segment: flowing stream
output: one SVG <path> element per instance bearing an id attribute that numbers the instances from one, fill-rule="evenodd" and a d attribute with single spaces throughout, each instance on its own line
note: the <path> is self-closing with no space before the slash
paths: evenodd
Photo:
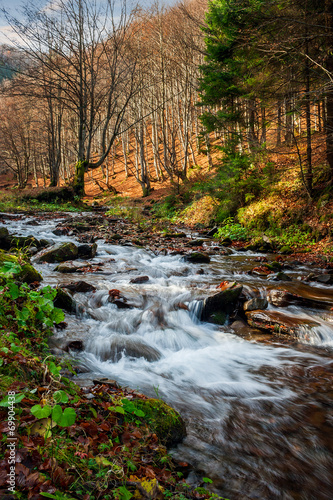
<path id="1" fill-rule="evenodd" d="M 333 417 L 332 413 L 333 389 L 333 313 L 329 310 L 306 309 L 293 306 L 284 309 L 292 316 L 315 319 L 321 326 L 305 332 L 299 342 L 274 341 L 263 335 L 250 339 L 237 336 L 229 326 L 222 327 L 199 321 L 201 302 L 220 282 L 228 279 L 259 288 L 264 296 L 269 281 L 251 276 L 246 272 L 254 266 L 255 254 L 235 252 L 228 256 L 215 255 L 209 264 L 189 264 L 179 255 L 156 255 L 150 251 L 131 246 L 110 245 L 98 240 L 98 254 L 91 263 L 103 263 L 99 271 L 82 275 L 66 275 L 54 271 L 55 264 L 35 265 L 43 274 L 45 284 L 62 284 L 81 279 L 97 287 L 96 293 L 76 293 L 74 298 L 84 312 L 75 316 L 67 315 L 68 329 L 55 333 L 55 341 L 81 339 L 85 345 L 84 351 L 75 355 L 85 369 L 82 378 L 108 377 L 148 395 L 161 397 L 180 412 L 187 424 L 188 436 L 173 452 L 175 457 L 192 464 L 196 470 L 213 479 L 215 491 L 231 499 L 331 499 L 333 490 Z M 3 222 L 12 233 L 50 239 L 56 242 L 72 238 L 52 234 L 58 220 L 38 220 L 39 226 L 30 226 L 33 217 L 13 217 Z M 132 308 L 121 309 L 108 301 L 109 289 L 118 289 Z M 315 292 L 333 306 L 332 287 L 317 285 Z M 288 287 L 295 291 L 301 285 L 296 276 L 306 274 L 308 268 L 300 266 L 291 275 L 295 278 Z M 144 275 L 150 280 L 141 284 L 132 284 L 129 280 Z M 195 473 L 191 473 L 188 482 L 196 480 Z M 205 274 L 197 274 L 202 268 Z"/>

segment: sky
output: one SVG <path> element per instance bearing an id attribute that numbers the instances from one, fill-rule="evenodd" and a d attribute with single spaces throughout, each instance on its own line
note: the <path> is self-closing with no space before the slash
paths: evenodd
<path id="1" fill-rule="evenodd" d="M 29 4 L 29 6 L 40 7 L 41 9 L 45 8 L 55 0 L 31 0 L 27 1 L 23 0 L 0 0 L 0 9 L 4 9 L 8 12 L 15 17 L 19 17 L 23 6 Z M 10 26 L 9 26 L 3 13 L 0 10 L 0 44 L 11 44 L 10 40 L 13 36 Z M 167 6 L 176 3 L 176 0 L 159 0 L 159 4 Z M 143 6 L 148 6 L 154 2 L 154 0 L 137 0 Z"/>

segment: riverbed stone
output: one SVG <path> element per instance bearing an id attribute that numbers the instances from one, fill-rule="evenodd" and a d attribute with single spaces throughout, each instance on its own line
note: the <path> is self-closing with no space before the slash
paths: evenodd
<path id="1" fill-rule="evenodd" d="M 101 350 L 99 354 L 100 358 L 104 361 L 111 360 L 115 362 L 119 361 L 123 355 L 136 358 L 143 358 L 150 362 L 158 361 L 161 356 L 160 352 L 142 341 L 130 339 L 130 336 L 124 335 L 115 335 L 110 339 L 110 343 Z"/>
<path id="2" fill-rule="evenodd" d="M 257 297 L 249 300 L 244 303 L 243 307 L 244 311 L 263 310 L 267 308 L 268 306 L 268 302 L 266 298 L 264 298 Z"/>
<path id="3" fill-rule="evenodd" d="M 87 264 L 86 262 L 82 263 L 76 262 L 65 262 L 60 264 L 53 270 L 65 274 L 80 272 L 81 272 L 82 269 L 86 268 Z"/>
<path id="4" fill-rule="evenodd" d="M 192 253 L 188 254 L 184 257 L 187 262 L 196 263 L 209 263 L 210 261 L 210 256 L 203 252 L 190 252 Z"/>
<path id="5" fill-rule="evenodd" d="M 64 310 L 70 313 L 76 313 L 76 303 L 69 293 L 64 290 L 63 289 L 58 287 L 56 290 L 57 290 L 56 296 L 54 300 L 54 306 Z"/>
<path id="6" fill-rule="evenodd" d="M 287 335 L 296 336 L 301 331 L 302 327 L 307 327 L 312 328 L 321 325 L 318 323 L 311 320 L 289 316 L 280 312 L 272 311 L 248 311 L 246 314 L 248 323 L 251 327 L 256 328 L 274 333 L 287 334 Z"/>
<path id="7" fill-rule="evenodd" d="M 269 291 L 268 298 L 269 302 L 276 307 L 286 307 L 290 305 L 298 305 L 304 307 L 312 307 L 322 309 L 326 309 L 333 305 L 333 298 L 327 298 L 327 301 L 322 300 L 312 294 L 313 289 L 309 288 L 308 290 L 302 289 L 299 292 L 304 294 L 299 294 L 293 293 L 289 291 L 281 289 L 274 289 Z"/>
<path id="8" fill-rule="evenodd" d="M 93 258 L 96 256 L 97 250 L 97 244 L 95 243 L 91 244 L 83 244 L 78 246 L 78 257 L 81 258 Z"/>
<path id="9" fill-rule="evenodd" d="M 144 418 L 148 421 L 150 430 L 156 434 L 160 440 L 167 448 L 175 446 L 182 441 L 186 436 L 186 428 L 185 423 L 177 411 L 172 408 L 160 399 L 134 399 L 136 407 L 144 412 L 145 416 Z"/>
<path id="10" fill-rule="evenodd" d="M 11 245 L 10 242 L 10 237 L 8 229 L 5 227 L 0 227 L 0 248 L 3 250 L 9 250 Z"/>
<path id="11" fill-rule="evenodd" d="M 96 290 L 95 286 L 92 285 L 84 281 L 79 281 L 70 283 L 62 286 L 62 288 L 66 288 L 68 290 L 72 293 L 82 293 L 95 292 Z"/>
<path id="12" fill-rule="evenodd" d="M 207 321 L 219 324 L 223 324 L 226 320 L 227 316 L 233 312 L 239 298 L 243 289 L 243 286 L 235 282 L 230 284 L 226 289 L 212 296 L 206 298 L 203 303 L 201 318 L 202 321 Z"/>
<path id="13" fill-rule="evenodd" d="M 314 277 L 314 280 L 320 283 L 326 284 L 328 285 L 332 285 L 333 283 L 333 275 L 329 274 L 321 274 L 323 275 L 318 275 Z"/>
<path id="14" fill-rule="evenodd" d="M 47 249 L 42 251 L 37 257 L 36 262 L 42 263 L 43 262 L 51 263 L 62 262 L 75 259 L 78 255 L 78 247 L 74 243 L 70 242 L 66 242 L 64 243 L 58 243 Z"/>
<path id="15" fill-rule="evenodd" d="M 149 281 L 149 276 L 138 276 L 140 277 L 132 278 L 130 281 L 130 283 L 135 284 L 140 284 L 145 283 Z"/>

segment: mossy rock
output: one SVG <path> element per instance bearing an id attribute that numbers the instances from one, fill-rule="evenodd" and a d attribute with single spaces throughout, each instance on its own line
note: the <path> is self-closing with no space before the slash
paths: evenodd
<path id="1" fill-rule="evenodd" d="M 269 264 L 266 264 L 266 267 L 271 270 L 274 271 L 280 271 L 282 268 L 283 267 L 282 264 L 276 261 L 273 262 Z"/>
<path id="2" fill-rule="evenodd" d="M 42 246 L 39 241 L 35 237 L 31 235 L 26 237 L 22 236 L 18 236 L 12 235 L 10 237 L 10 244 L 12 249 L 18 248 L 21 249 L 32 247 L 41 248 Z"/>
<path id="3" fill-rule="evenodd" d="M 140 399 L 134 401 L 138 409 L 142 410 L 146 414 L 143 418 L 146 422 L 151 432 L 154 432 L 166 447 L 172 447 L 181 442 L 186 436 L 186 427 L 182 418 L 178 412 L 161 400 L 157 399 L 139 400 Z"/>
<path id="4" fill-rule="evenodd" d="M 54 300 L 54 306 L 64 310 L 70 313 L 75 313 L 76 311 L 76 303 L 69 293 L 65 291 L 61 288 L 57 288 L 57 292 L 56 296 Z"/>
<path id="5" fill-rule="evenodd" d="M 280 253 L 284 255 L 287 255 L 292 254 L 292 249 L 288 246 L 283 246 L 280 250 L 279 254 Z"/>
<path id="6" fill-rule="evenodd" d="M 0 248 L 4 250 L 9 250 L 11 245 L 11 237 L 9 233 L 7 228 L 3 227 L 0 227 Z"/>
<path id="7" fill-rule="evenodd" d="M 33 192 L 22 197 L 22 199 L 26 200 L 35 199 L 41 202 L 45 202 L 52 203 L 56 202 L 73 201 L 74 195 L 74 190 L 68 187 L 55 187 L 53 188 L 48 188 L 39 192 Z"/>
<path id="8" fill-rule="evenodd" d="M 78 248 L 74 243 L 70 242 L 65 243 L 57 244 L 47 249 L 40 254 L 39 254 L 37 258 L 37 262 L 42 262 L 53 263 L 62 262 L 75 259 L 78 257 Z"/>
<path id="9" fill-rule="evenodd" d="M 20 264 L 21 270 L 17 277 L 20 281 L 28 283 L 39 282 L 43 280 L 42 276 L 29 262 L 25 261 Z M 11 262 L 19 264 L 17 256 L 0 251 L 0 264 L 3 264 L 5 262 Z"/>

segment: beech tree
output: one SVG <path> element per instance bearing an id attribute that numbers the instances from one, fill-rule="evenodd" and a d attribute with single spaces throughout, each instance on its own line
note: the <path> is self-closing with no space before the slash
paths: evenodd
<path id="1" fill-rule="evenodd" d="M 125 0 L 118 2 L 110 0 L 97 4 L 94 0 L 58 0 L 47 9 L 39 10 L 29 6 L 25 10 L 25 22 L 6 16 L 20 39 L 21 48 L 27 55 L 31 63 L 16 81 L 11 90 L 13 95 L 31 93 L 47 100 L 50 117 L 50 140 L 53 145 L 53 161 L 59 166 L 61 115 L 65 111 L 72 117 L 76 128 L 76 140 L 72 146 L 76 157 L 75 176 L 73 186 L 77 195 L 84 194 L 84 174 L 86 170 L 100 167 L 106 159 L 116 139 L 120 133 L 125 113 L 132 98 L 139 91 L 137 79 L 135 78 L 137 61 L 130 53 L 130 38 L 136 29 L 134 21 L 136 9 L 128 10 Z M 92 162 L 92 144 L 98 140 L 98 157 Z"/>

